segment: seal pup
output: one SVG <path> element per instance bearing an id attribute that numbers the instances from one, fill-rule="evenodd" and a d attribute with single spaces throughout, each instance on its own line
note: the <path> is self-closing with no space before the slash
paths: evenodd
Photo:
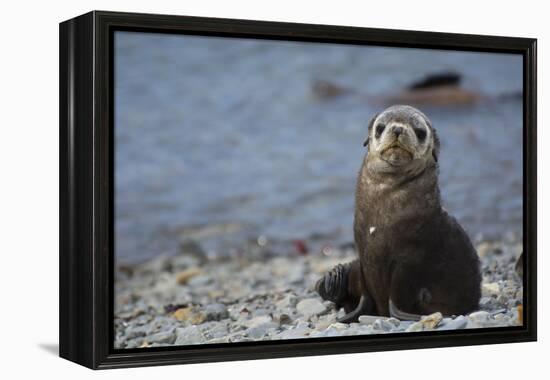
<path id="1" fill-rule="evenodd" d="M 462 75 L 456 72 L 448 71 L 432 73 L 408 85 L 397 93 L 384 96 L 368 94 L 360 90 L 325 80 L 317 80 L 312 83 L 312 92 L 317 99 L 326 101 L 338 97 L 346 95 L 356 95 L 373 104 L 383 104 L 404 103 L 418 105 L 443 106 L 454 105 L 463 105 L 465 106 L 477 103 L 497 100 L 489 95 L 470 90 L 461 86 Z M 517 93 L 515 91 L 511 93 L 503 93 L 496 96 L 497 99 L 510 98 L 516 98 Z"/>
<path id="2" fill-rule="evenodd" d="M 437 134 L 430 121 L 421 111 L 407 105 L 393 105 L 374 117 L 368 125 L 368 136 L 364 144 L 368 149 L 357 178 L 354 223 L 354 237 L 358 258 L 350 263 L 337 265 L 317 282 L 316 289 L 323 299 L 332 301 L 339 307 L 344 307 L 347 314 L 338 320 L 347 324 L 364 314 L 391 316 L 404 320 L 418 320 L 423 315 L 439 312 L 445 315 L 465 314 L 479 307 L 481 276 L 478 256 L 467 234 L 455 219 L 442 208 L 438 183 L 438 160 L 440 144 Z"/>

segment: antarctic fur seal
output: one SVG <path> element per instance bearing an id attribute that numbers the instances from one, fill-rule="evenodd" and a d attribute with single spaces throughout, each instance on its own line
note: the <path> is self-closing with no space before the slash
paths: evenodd
<path id="1" fill-rule="evenodd" d="M 429 120 L 421 111 L 407 105 L 396 105 L 388 108 L 371 120 L 364 146 L 369 146 L 357 178 L 354 223 L 354 236 L 358 258 L 351 263 L 337 265 L 317 282 L 316 289 L 323 299 L 335 302 L 337 307 L 344 307 L 347 314 L 338 321 L 347 323 L 354 321 L 362 314 L 389 316 L 407 320 L 417 320 L 423 315 L 439 312 L 445 315 L 465 314 L 477 308 L 479 303 L 481 278 L 478 256 L 468 236 L 458 222 L 442 208 L 438 183 L 438 171 L 439 139 Z"/>

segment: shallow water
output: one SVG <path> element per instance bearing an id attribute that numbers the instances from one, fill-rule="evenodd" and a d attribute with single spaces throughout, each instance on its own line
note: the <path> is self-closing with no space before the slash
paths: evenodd
<path id="1" fill-rule="evenodd" d="M 139 261 L 162 253 L 175 254 L 182 239 L 194 239 L 213 254 L 227 255 L 242 242 L 263 235 L 269 240 L 305 239 L 325 234 L 335 244 L 352 240 L 353 195 L 356 176 L 365 150 L 362 146 L 368 120 L 386 106 L 379 99 L 396 94 L 411 82 L 433 72 L 453 70 L 463 74 L 463 87 L 483 94 L 487 100 L 471 106 L 420 107 L 430 118 L 437 129 L 442 143 L 440 159 L 442 195 L 445 207 L 458 218 L 470 235 L 500 236 L 508 231 L 521 232 L 522 214 L 522 105 L 519 99 L 500 96 L 520 92 L 522 87 L 522 57 L 512 55 L 304 43 L 116 32 L 115 86 L 116 258 L 122 261 Z M 312 86 L 315 80 L 326 80 L 354 89 L 351 94 L 322 101 L 313 95 Z"/>

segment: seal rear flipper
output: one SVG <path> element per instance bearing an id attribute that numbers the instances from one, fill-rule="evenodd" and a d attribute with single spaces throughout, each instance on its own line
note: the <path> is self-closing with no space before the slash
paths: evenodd
<path id="1" fill-rule="evenodd" d="M 350 267 L 349 264 L 339 264 L 325 274 L 316 284 L 315 289 L 324 300 L 328 300 L 335 303 L 338 307 L 342 305 L 348 297 L 348 276 Z"/>
<path id="2" fill-rule="evenodd" d="M 348 323 L 356 321 L 360 315 L 375 313 L 375 305 L 369 293 L 365 290 L 362 277 L 361 265 L 358 259 L 351 262 L 344 264 L 339 264 L 323 276 L 316 284 L 315 289 L 323 299 L 331 301 L 335 303 L 337 308 L 344 307 L 347 314 L 338 320 L 339 322 Z"/>
<path id="3" fill-rule="evenodd" d="M 394 303 L 390 298 L 389 303 L 389 312 L 391 317 L 401 320 L 419 321 L 422 317 L 422 315 L 418 314 L 410 313 L 400 310 Z"/>
<path id="4" fill-rule="evenodd" d="M 374 307 L 374 303 L 369 295 L 362 295 L 356 308 L 342 317 L 337 319 L 338 322 L 343 323 L 348 323 L 357 322 L 359 316 L 364 315 L 372 314 Z"/>
<path id="5" fill-rule="evenodd" d="M 338 264 L 321 278 L 316 284 L 315 289 L 324 300 L 328 300 L 335 303 L 338 309 L 343 306 L 347 309 L 354 309 L 358 303 L 360 298 L 363 293 L 362 276 L 360 264 L 358 260 L 353 261 L 345 264 Z"/>

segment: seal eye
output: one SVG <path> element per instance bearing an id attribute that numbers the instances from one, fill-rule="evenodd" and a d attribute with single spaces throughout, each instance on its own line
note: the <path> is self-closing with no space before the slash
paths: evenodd
<path id="1" fill-rule="evenodd" d="M 427 134 L 425 129 L 421 128 L 415 128 L 414 131 L 416 135 L 419 140 L 420 141 L 424 141 L 426 137 Z"/>
<path id="2" fill-rule="evenodd" d="M 375 137 L 378 138 L 380 137 L 383 132 L 385 128 L 385 125 L 383 124 L 379 124 L 376 126 L 375 133 Z"/>

